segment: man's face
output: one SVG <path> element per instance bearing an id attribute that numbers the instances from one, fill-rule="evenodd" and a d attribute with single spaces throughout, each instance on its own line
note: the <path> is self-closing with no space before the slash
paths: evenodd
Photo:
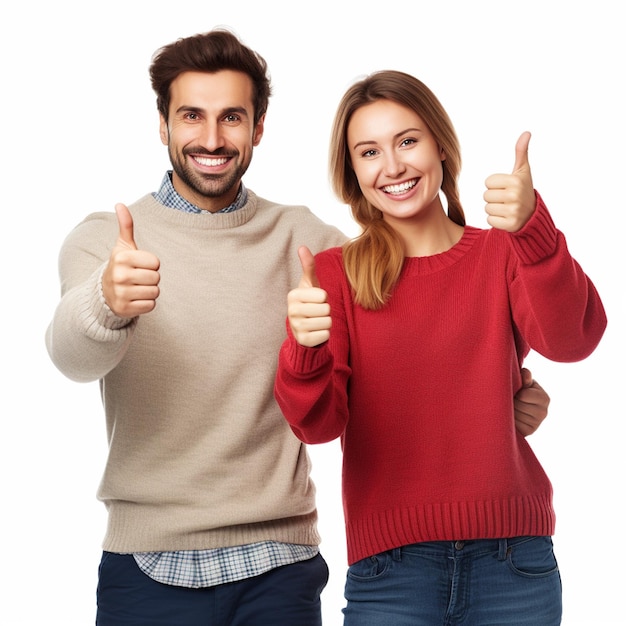
<path id="1" fill-rule="evenodd" d="M 252 94 L 253 86 L 250 78 L 242 72 L 224 70 L 213 73 L 197 72 L 183 72 L 170 85 L 169 118 L 167 122 L 161 115 L 160 126 L 161 141 L 167 146 L 174 172 L 173 177 L 174 188 L 183 197 L 200 208 L 214 212 L 227 206 L 234 201 L 239 188 L 239 184 L 251 161 L 254 146 L 258 145 L 263 133 L 263 117 L 255 126 Z"/>

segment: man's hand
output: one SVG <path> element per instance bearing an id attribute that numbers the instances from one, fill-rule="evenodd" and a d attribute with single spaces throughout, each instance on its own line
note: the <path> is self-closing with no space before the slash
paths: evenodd
<path id="1" fill-rule="evenodd" d="M 543 388 L 535 381 L 533 380 L 531 372 L 524 367 L 521 371 L 522 377 L 522 388 L 519 390 L 514 399 L 514 413 L 516 429 L 525 437 L 535 432 L 547 415 L 550 398 Z"/>
<path id="2" fill-rule="evenodd" d="M 321 289 L 315 271 L 315 262 L 314 257 L 308 248 L 303 246 L 298 251 L 303 273 L 298 287 L 290 291 L 288 295 L 288 319 L 293 334 L 297 342 L 303 346 L 312 347 L 322 344 L 329 339 L 331 326 L 330 307 L 327 301 L 327 293 Z"/>
<path id="3" fill-rule="evenodd" d="M 488 215 L 487 221 L 492 227 L 513 233 L 519 231 L 528 221 L 535 210 L 536 200 L 528 157 L 528 147 L 531 136 L 529 132 L 524 132 L 518 139 L 515 149 L 515 162 L 512 174 L 495 174 L 488 177 L 485 182 L 487 189 L 484 193 L 483 197 L 486 203 L 485 210 Z"/>
<path id="4" fill-rule="evenodd" d="M 134 240 L 134 229 L 132 217 L 127 207 L 120 203 L 115 206 L 119 227 L 119 235 L 102 278 L 102 287 L 105 300 L 110 309 L 119 317 L 130 318 L 152 311 L 156 305 L 156 300 L 159 295 L 159 260 L 154 254 L 144 251 L 138 250 Z"/>

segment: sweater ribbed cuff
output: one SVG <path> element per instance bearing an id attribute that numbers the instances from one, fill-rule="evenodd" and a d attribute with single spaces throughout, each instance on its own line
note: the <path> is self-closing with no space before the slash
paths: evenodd
<path id="1" fill-rule="evenodd" d="M 316 347 L 305 347 L 298 343 L 291 335 L 285 346 L 285 354 L 287 362 L 292 370 L 292 374 L 296 376 L 300 375 L 305 376 L 319 372 L 319 370 L 325 369 L 332 365 L 332 355 L 328 348 L 328 342 Z"/>
<path id="2" fill-rule="evenodd" d="M 121 318 L 114 313 L 106 303 L 102 291 L 102 275 L 104 266 L 92 275 L 82 288 L 82 292 L 77 312 L 78 319 L 86 331 L 86 335 L 97 341 L 111 341 L 111 334 L 121 330 L 125 331 L 119 339 L 125 340 L 129 330 L 136 324 L 137 318 Z"/>
<path id="3" fill-rule="evenodd" d="M 529 265 L 537 263 L 550 256 L 555 252 L 557 245 L 557 230 L 551 217 L 539 193 L 535 191 L 536 199 L 536 208 L 530 219 L 520 231 L 512 234 L 511 239 L 512 245 L 522 264 Z"/>

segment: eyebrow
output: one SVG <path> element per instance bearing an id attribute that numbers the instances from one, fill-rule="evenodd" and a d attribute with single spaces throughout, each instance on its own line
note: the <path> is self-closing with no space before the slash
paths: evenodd
<path id="1" fill-rule="evenodd" d="M 393 137 L 394 140 L 408 133 L 412 132 L 416 132 L 421 133 L 423 129 L 410 127 L 400 132 L 396 133 Z M 365 140 L 356 143 L 352 148 L 355 149 L 362 146 L 367 145 L 377 144 L 377 142 L 373 140 Z"/>

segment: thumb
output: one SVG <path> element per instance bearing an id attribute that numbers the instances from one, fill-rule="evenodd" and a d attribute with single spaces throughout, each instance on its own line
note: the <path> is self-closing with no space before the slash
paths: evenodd
<path id="1" fill-rule="evenodd" d="M 533 383 L 533 379 L 532 374 L 530 370 L 526 368 L 522 368 L 521 370 L 522 382 L 522 387 L 525 388 L 531 387 Z"/>
<path id="2" fill-rule="evenodd" d="M 134 229 L 133 220 L 129 210 L 124 204 L 118 202 L 115 206 L 119 227 L 119 236 L 118 243 L 134 250 L 138 250 L 134 240 Z"/>
<path id="3" fill-rule="evenodd" d="M 526 131 L 519 136 L 515 148 L 515 162 L 513 170 L 513 174 L 519 173 L 522 171 L 529 171 L 530 167 L 528 157 L 528 148 L 531 136 L 530 132 Z"/>
<path id="4" fill-rule="evenodd" d="M 300 287 L 319 287 L 319 283 L 315 271 L 315 260 L 313 255 L 311 252 L 306 246 L 303 246 L 298 249 L 298 254 L 301 263 L 303 274 L 300 283 Z"/>

